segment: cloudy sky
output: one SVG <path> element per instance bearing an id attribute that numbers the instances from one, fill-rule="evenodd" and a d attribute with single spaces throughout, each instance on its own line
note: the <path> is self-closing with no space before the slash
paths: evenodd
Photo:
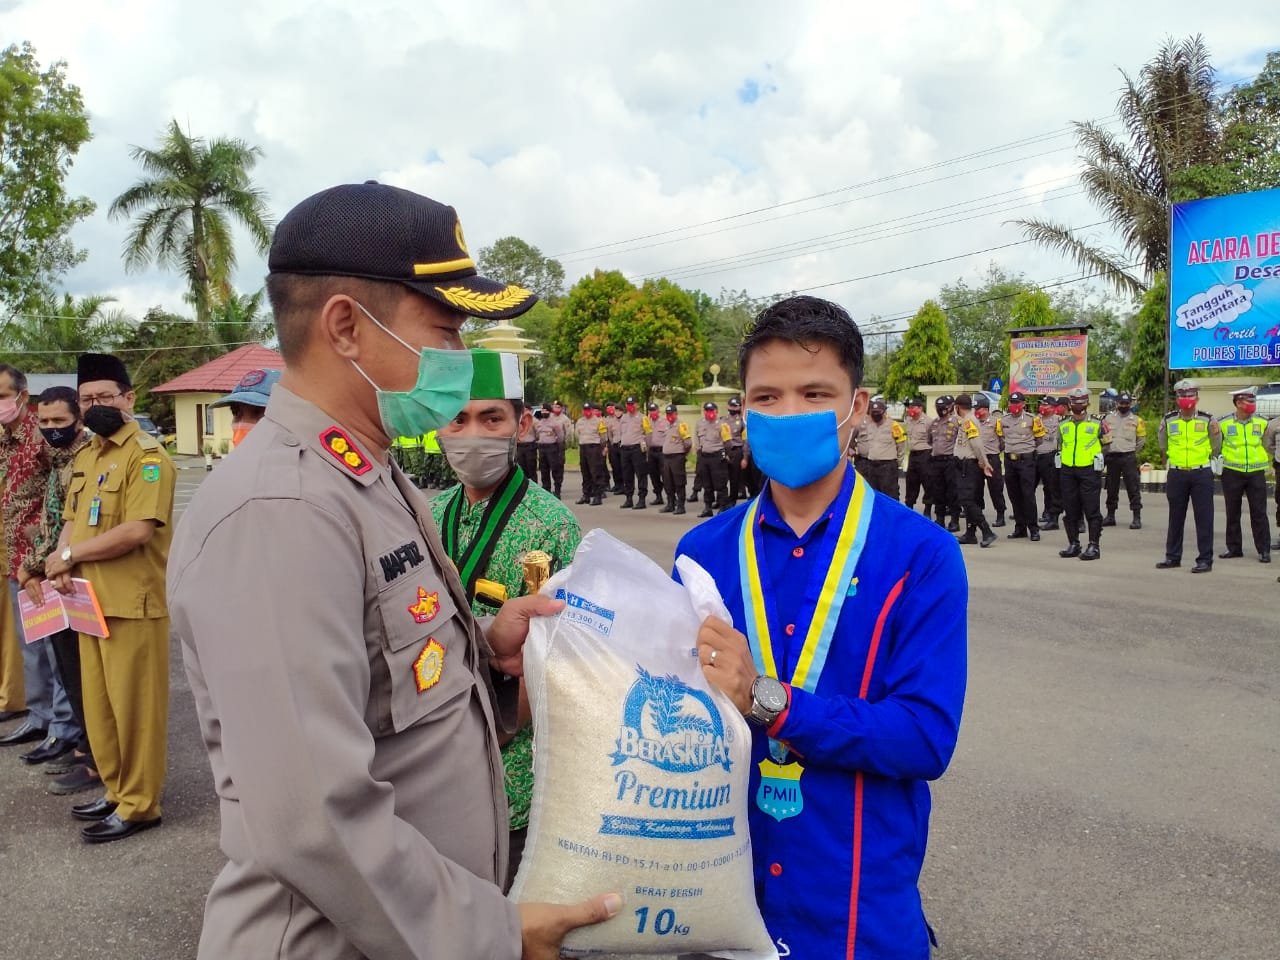
<path id="1" fill-rule="evenodd" d="M 1010 218 L 1040 215 L 1079 227 L 1101 219 L 1079 196 L 1071 120 L 1112 120 L 1122 68 L 1134 73 L 1166 37 L 1203 32 L 1225 83 L 1252 76 L 1280 39 L 1271 2 L 1244 0 L 1213 16 L 1202 2 L 1055 0 L 738 3 L 654 0 L 432 3 L 427 0 L 225 0 L 217 4 L 154 0 L 0 0 L 0 44 L 30 39 L 43 63 L 65 58 L 91 114 L 94 137 L 76 161 L 70 186 L 97 202 L 100 212 L 75 232 L 90 259 L 66 279 L 72 293 L 109 293 L 137 315 L 153 304 L 181 307 L 181 287 L 174 276 L 155 270 L 128 275 L 119 256 L 127 226 L 104 217 L 111 200 L 137 177 L 129 146 L 153 143 L 171 117 L 197 136 L 237 136 L 264 149 L 257 175 L 277 218 L 309 193 L 337 183 L 374 178 L 425 193 L 458 208 L 472 250 L 511 233 L 562 259 L 571 282 L 596 267 L 621 269 L 634 280 L 659 274 L 714 294 L 724 287 L 758 294 L 807 289 L 845 304 L 856 319 L 909 315 L 944 282 L 974 276 L 993 260 L 1045 283 L 1078 275 L 1070 263 L 1025 244 Z M 261 286 L 265 262 L 245 248 L 236 281 L 245 292 Z"/>

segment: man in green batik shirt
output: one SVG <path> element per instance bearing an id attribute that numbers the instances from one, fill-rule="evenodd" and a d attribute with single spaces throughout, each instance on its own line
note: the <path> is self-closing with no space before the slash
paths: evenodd
<path id="1" fill-rule="evenodd" d="M 552 572 L 570 563 L 581 538 L 581 528 L 572 513 L 556 496 L 525 475 L 515 463 L 517 437 L 532 422 L 531 412 L 523 406 L 517 357 L 513 354 L 473 349 L 474 369 L 470 403 L 438 435 L 439 444 L 461 483 L 436 497 L 430 505 L 447 553 L 456 565 L 476 616 L 494 616 L 504 600 L 526 593 L 522 560 L 528 551 L 539 550 L 551 555 Z M 522 685 L 520 700 L 520 730 L 502 746 L 510 811 L 510 884 L 520 861 L 527 830 L 533 782 L 531 717 Z"/>

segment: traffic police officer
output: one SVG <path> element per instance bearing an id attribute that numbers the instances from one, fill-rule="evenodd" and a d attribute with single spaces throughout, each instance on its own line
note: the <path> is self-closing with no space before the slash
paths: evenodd
<path id="1" fill-rule="evenodd" d="M 972 416 L 973 400 L 969 394 L 960 394 L 954 401 L 957 436 L 954 443 L 954 454 L 957 478 L 957 497 L 966 521 L 966 533 L 958 539 L 961 544 L 977 543 L 977 530 L 982 532 L 981 547 L 987 548 L 994 544 L 997 538 L 986 520 L 978 501 L 984 476 L 989 475 L 992 469 L 983 448 L 980 428 Z"/>
<path id="2" fill-rule="evenodd" d="M 996 512 L 996 518 L 992 525 L 997 528 L 1006 526 L 1005 482 L 1001 466 L 1000 455 L 1003 449 L 1003 438 L 1002 417 L 997 410 L 993 417 L 990 407 L 990 398 L 985 394 L 979 394 L 974 399 L 974 415 L 979 425 L 984 449 L 991 471 L 985 478 L 985 486 Z M 982 484 L 979 488 L 979 506 L 985 507 L 982 491 Z"/>
<path id="3" fill-rule="evenodd" d="M 595 415 L 599 412 L 591 402 L 584 402 L 581 417 L 575 422 L 574 429 L 579 448 L 582 479 L 582 494 L 577 504 L 600 505 L 608 480 L 605 464 L 605 446 L 607 442 L 608 428 L 606 422 Z"/>
<path id="4" fill-rule="evenodd" d="M 704 492 L 704 508 L 698 518 L 711 517 L 717 508 L 721 511 L 728 509 L 727 472 L 725 457 L 726 446 L 731 438 L 731 432 L 728 424 L 718 420 L 718 407 L 716 403 L 709 401 L 704 404 L 704 415 L 695 430 L 697 452 L 696 469 L 702 480 L 700 485 Z"/>
<path id="5" fill-rule="evenodd" d="M 1218 556 L 1223 559 L 1243 557 L 1243 543 L 1241 522 L 1242 498 L 1248 500 L 1253 542 L 1260 562 L 1270 563 L 1270 533 L 1266 507 L 1266 485 L 1265 472 L 1270 459 L 1263 445 L 1263 437 L 1268 425 L 1267 421 L 1256 414 L 1256 389 L 1250 386 L 1231 393 L 1236 412 L 1218 422 L 1222 437 L 1222 471 L 1221 478 L 1226 517 L 1226 551 Z"/>
<path id="6" fill-rule="evenodd" d="M 1141 529 L 1141 494 L 1140 473 L 1137 459 L 1139 447 L 1145 442 L 1146 434 L 1144 421 L 1132 411 L 1132 396 L 1127 392 L 1121 392 L 1114 399 L 1114 408 L 1103 417 L 1108 428 L 1111 442 L 1105 454 L 1106 472 L 1106 514 L 1102 526 L 1116 526 L 1115 514 L 1118 504 L 1119 490 L 1123 479 L 1132 516 L 1130 529 Z"/>
<path id="7" fill-rule="evenodd" d="M 692 434 L 687 425 L 678 421 L 678 409 L 673 403 L 665 407 L 665 420 L 667 427 L 663 435 L 663 462 L 664 482 L 667 492 L 667 503 L 661 512 L 685 515 L 685 497 L 687 477 L 687 455 L 693 444 Z"/>
<path id="8" fill-rule="evenodd" d="M 1035 490 L 1037 472 L 1036 447 L 1045 430 L 1041 417 L 1026 411 L 1026 397 L 1020 392 L 1014 391 L 1009 394 L 1009 412 L 1001 421 L 1006 485 L 1014 517 L 1014 529 L 1007 539 L 1029 538 L 1037 542 L 1040 538 L 1036 513 Z"/>
<path id="9" fill-rule="evenodd" d="M 904 426 L 907 438 L 908 454 L 906 473 L 906 505 L 913 510 L 917 499 L 923 493 L 925 516 L 929 516 L 932 502 L 928 482 L 928 467 L 930 455 L 929 428 L 933 419 L 924 413 L 924 399 L 917 396 L 908 400 L 906 406 L 906 418 Z"/>
<path id="10" fill-rule="evenodd" d="M 160 442 L 142 431 L 132 417 L 136 396 L 122 361 L 111 355 L 83 354 L 78 359 L 78 386 L 85 424 L 96 437 L 75 456 L 63 511 L 64 525 L 56 550 L 45 561 L 45 575 L 61 593 L 71 592 L 71 577 L 90 581 L 108 626 L 108 638 L 80 633 L 82 703 L 94 764 L 105 788 L 104 798 L 72 807 L 72 816 L 92 823 L 81 831 L 83 839 L 94 844 L 121 839 L 161 823 L 160 799 L 165 777 L 169 691 L 169 614 L 166 592 L 165 563 L 170 549 L 176 470 Z"/>
<path id="11" fill-rule="evenodd" d="M 730 436 L 726 444 L 726 464 L 728 480 L 728 495 L 727 506 L 732 506 L 740 499 L 746 499 L 746 490 L 744 473 L 745 451 L 744 433 L 745 429 L 745 422 L 741 409 L 741 401 L 737 396 L 728 400 L 728 415 L 725 421 L 730 431 Z"/>
<path id="12" fill-rule="evenodd" d="M 286 368 L 263 421 L 199 490 L 185 515 L 168 565 L 175 633 L 180 640 L 221 806 L 221 846 L 228 860 L 207 898 L 199 956 L 297 958 L 556 957 L 563 933 L 583 920 L 603 920 L 621 901 L 602 898 L 578 908 L 517 906 L 504 897 L 508 817 L 495 724 L 514 730 L 522 647 L 530 616 L 554 613 L 559 604 L 540 596 L 509 599 L 485 633 L 471 614 L 460 580 L 443 549 L 426 500 L 386 456 L 391 436 L 420 434 L 447 424 L 468 398 L 472 364 L 459 333 L 468 311 L 492 320 L 517 315 L 536 300 L 527 290 L 477 277 L 453 209 L 409 192 L 371 183 L 336 187 L 304 200 L 279 223 L 270 252 L 267 284 Z"/>
<path id="13" fill-rule="evenodd" d="M 1155 565 L 1159 569 L 1177 568 L 1181 565 L 1185 519 L 1189 502 L 1194 515 L 1197 543 L 1197 560 L 1192 573 L 1205 573 L 1212 570 L 1213 554 L 1214 487 L 1211 461 L 1218 456 L 1221 446 L 1221 432 L 1217 423 L 1206 413 L 1197 412 L 1198 386 L 1194 380 L 1182 379 L 1175 386 L 1178 410 L 1165 416 L 1158 427 L 1158 443 L 1168 462 L 1166 489 L 1169 512 L 1165 559 Z"/>
<path id="14" fill-rule="evenodd" d="M 662 448 L 666 433 L 670 426 L 666 419 L 659 414 L 659 404 L 650 401 L 647 408 L 648 424 L 645 439 L 645 448 L 649 481 L 654 494 L 653 505 L 660 506 L 664 504 L 663 459 Z"/>
<path id="15" fill-rule="evenodd" d="M 928 438 L 931 450 L 929 470 L 932 504 L 936 522 L 954 533 L 959 530 L 959 502 L 957 494 L 957 469 L 955 459 L 955 448 L 958 430 L 956 419 L 953 409 L 954 398 L 944 394 L 935 400 L 936 418 L 929 426 Z"/>
<path id="16" fill-rule="evenodd" d="M 1090 561 L 1100 558 L 1100 539 L 1102 523 L 1100 500 L 1104 447 L 1110 442 L 1106 424 L 1088 414 L 1089 393 L 1086 387 L 1077 386 L 1068 393 L 1070 416 L 1059 423 L 1060 489 L 1065 515 L 1065 530 L 1068 540 L 1068 547 L 1058 553 L 1062 557 Z M 1088 545 L 1082 552 L 1079 540 L 1082 515 L 1087 526 Z"/>
<path id="17" fill-rule="evenodd" d="M 854 437 L 855 456 L 855 467 L 868 481 L 873 489 L 897 500 L 899 496 L 898 476 L 900 459 L 906 444 L 906 432 L 900 423 L 886 416 L 887 408 L 884 400 L 877 398 L 868 403 L 868 417 L 863 421 Z"/>
<path id="18" fill-rule="evenodd" d="M 1057 457 L 1060 445 L 1060 433 L 1058 428 L 1062 418 L 1057 412 L 1057 399 L 1052 396 L 1045 396 L 1040 401 L 1039 414 L 1045 433 L 1037 439 L 1036 448 L 1037 480 L 1044 492 L 1044 509 L 1039 518 L 1040 530 L 1055 530 L 1059 527 L 1058 518 L 1062 511 Z"/>

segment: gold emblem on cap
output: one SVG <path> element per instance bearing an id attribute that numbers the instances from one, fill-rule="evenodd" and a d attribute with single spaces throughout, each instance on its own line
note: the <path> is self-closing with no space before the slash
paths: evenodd
<path id="1" fill-rule="evenodd" d="M 458 246 L 464 254 L 470 254 L 466 244 L 460 220 L 455 220 L 455 239 Z"/>
<path id="2" fill-rule="evenodd" d="M 530 291 L 515 285 L 509 285 L 502 291 L 494 293 L 477 293 L 461 286 L 445 287 L 436 286 L 436 290 L 449 302 L 463 311 L 486 313 L 502 311 L 516 306 L 533 296 Z"/>

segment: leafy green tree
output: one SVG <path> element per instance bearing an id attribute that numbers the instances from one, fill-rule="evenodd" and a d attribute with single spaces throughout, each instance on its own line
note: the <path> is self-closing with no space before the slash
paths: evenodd
<path id="1" fill-rule="evenodd" d="M 937 301 L 945 312 L 954 350 L 952 355 L 957 383 L 985 383 L 995 375 L 1006 376 L 1008 365 L 1008 327 L 1027 325 L 1014 321 L 1013 308 L 1016 296 L 1030 290 L 1030 285 L 1022 275 L 1010 273 L 992 262 L 976 286 L 962 279 L 942 287 Z"/>
<path id="2" fill-rule="evenodd" d="M 1267 55 L 1264 67 L 1252 81 L 1235 86 L 1222 98 L 1222 120 L 1224 128 L 1224 166 L 1228 169 L 1231 182 L 1229 188 L 1220 192 L 1244 192 L 1280 188 L 1280 51 L 1273 51 Z"/>
<path id="3" fill-rule="evenodd" d="M 905 400 L 917 394 L 922 384 L 940 384 L 956 382 L 956 371 L 952 363 L 953 348 L 946 315 L 936 301 L 930 300 L 925 303 L 910 322 L 899 349 L 890 363 L 883 391 L 888 400 Z"/>
<path id="4" fill-rule="evenodd" d="M 274 321 L 264 309 L 264 291 L 260 290 L 250 295 L 243 295 L 232 292 L 225 300 L 215 305 L 212 311 L 209 329 L 212 335 L 210 342 L 217 342 L 225 350 L 232 350 L 248 343 L 266 341 L 274 336 Z"/>
<path id="5" fill-rule="evenodd" d="M 514 284 L 534 292 L 542 299 L 554 305 L 563 297 L 565 277 L 564 267 L 557 260 L 544 256 L 538 248 L 515 236 L 502 237 L 492 245 L 481 248 L 477 260 L 477 268 L 484 275 L 508 284 Z"/>
<path id="6" fill-rule="evenodd" d="M 552 341 L 552 352 L 561 369 L 557 382 L 559 389 L 575 399 L 607 400 L 634 393 L 643 402 L 656 395 L 677 395 L 700 385 L 699 372 L 706 355 L 705 337 L 698 311 L 690 294 L 667 280 L 649 280 L 638 290 L 618 272 L 599 272 L 582 280 L 571 290 Z"/>
<path id="7" fill-rule="evenodd" d="M 531 347 L 543 351 L 541 356 L 531 357 L 526 364 L 525 396 L 528 401 L 539 403 L 554 400 L 555 380 L 560 367 L 548 352 L 549 345 L 559 321 L 560 309 L 549 305 L 546 301 L 541 300 L 515 322 L 524 330 L 524 335 L 532 340 Z"/>
<path id="8" fill-rule="evenodd" d="M 173 428 L 173 398 L 169 395 L 150 395 L 151 388 L 166 382 L 225 353 L 224 346 L 214 342 L 209 324 L 155 307 L 120 340 L 118 349 L 128 368 L 138 395 L 137 408 L 165 428 Z"/>
<path id="9" fill-rule="evenodd" d="M 1210 54 L 1201 36 L 1178 40 L 1168 39 L 1154 57 L 1142 67 L 1136 80 L 1121 70 L 1125 83 L 1116 108 L 1125 133 L 1121 137 L 1092 122 L 1074 124 L 1085 168 L 1081 178 L 1087 195 L 1123 237 L 1123 251 L 1109 250 L 1059 224 L 1037 219 L 1015 221 L 1027 237 L 1074 260 L 1083 270 L 1100 274 L 1116 291 L 1133 297 L 1142 295 L 1155 274 L 1169 266 L 1168 229 L 1171 202 L 1193 199 L 1203 195 L 1198 171 L 1219 162 L 1224 147 Z"/>
<path id="10" fill-rule="evenodd" d="M 719 382 L 726 386 L 741 387 L 738 371 L 738 349 L 747 328 L 759 312 L 774 301 L 770 298 L 755 298 L 745 290 L 722 289 L 714 300 L 699 291 L 695 295 L 695 303 L 699 305 L 707 340 L 707 362 L 720 365 Z M 706 300 L 705 308 L 701 308 L 699 297 Z"/>
<path id="11" fill-rule="evenodd" d="M 86 253 L 75 248 L 69 236 L 71 228 L 95 209 L 89 198 L 68 195 L 64 181 L 81 146 L 90 139 L 90 127 L 79 88 L 66 82 L 66 63 L 59 60 L 43 71 L 30 44 L 8 46 L 0 56 L 0 306 L 14 312 L 31 308 L 34 299 L 51 297 L 55 283 L 69 269 L 84 260 Z"/>
<path id="12" fill-rule="evenodd" d="M 263 151 L 237 138 L 206 139 L 188 136 L 173 119 L 169 125 L 157 150 L 134 146 L 130 156 L 142 165 L 144 176 L 114 200 L 108 212 L 113 219 L 132 219 L 124 250 L 125 267 L 138 270 L 152 263 L 177 270 L 187 283 L 189 302 L 194 306 L 198 320 L 207 324 L 215 307 L 232 296 L 231 277 L 237 262 L 232 235 L 233 222 L 247 230 L 257 252 L 265 253 L 271 241 L 271 224 L 265 193 L 253 185 L 249 175 Z"/>
<path id="13" fill-rule="evenodd" d="M 1167 357 L 1166 344 L 1168 321 L 1168 290 L 1166 274 L 1161 273 L 1156 275 L 1150 288 L 1143 297 L 1141 306 L 1134 319 L 1135 326 L 1133 349 L 1119 379 L 1120 387 L 1131 392 L 1142 401 L 1142 410 L 1145 417 L 1162 411 L 1166 390 L 1171 381 L 1171 374 L 1166 368 Z"/>
<path id="14" fill-rule="evenodd" d="M 13 350 L 3 359 L 29 373 L 74 372 L 77 355 L 84 352 L 109 352 L 132 331 L 132 323 L 122 311 L 107 308 L 115 299 L 103 296 L 77 298 L 65 293 L 61 298 L 32 300 L 31 313 L 19 315 L 0 327 L 0 339 Z"/>

